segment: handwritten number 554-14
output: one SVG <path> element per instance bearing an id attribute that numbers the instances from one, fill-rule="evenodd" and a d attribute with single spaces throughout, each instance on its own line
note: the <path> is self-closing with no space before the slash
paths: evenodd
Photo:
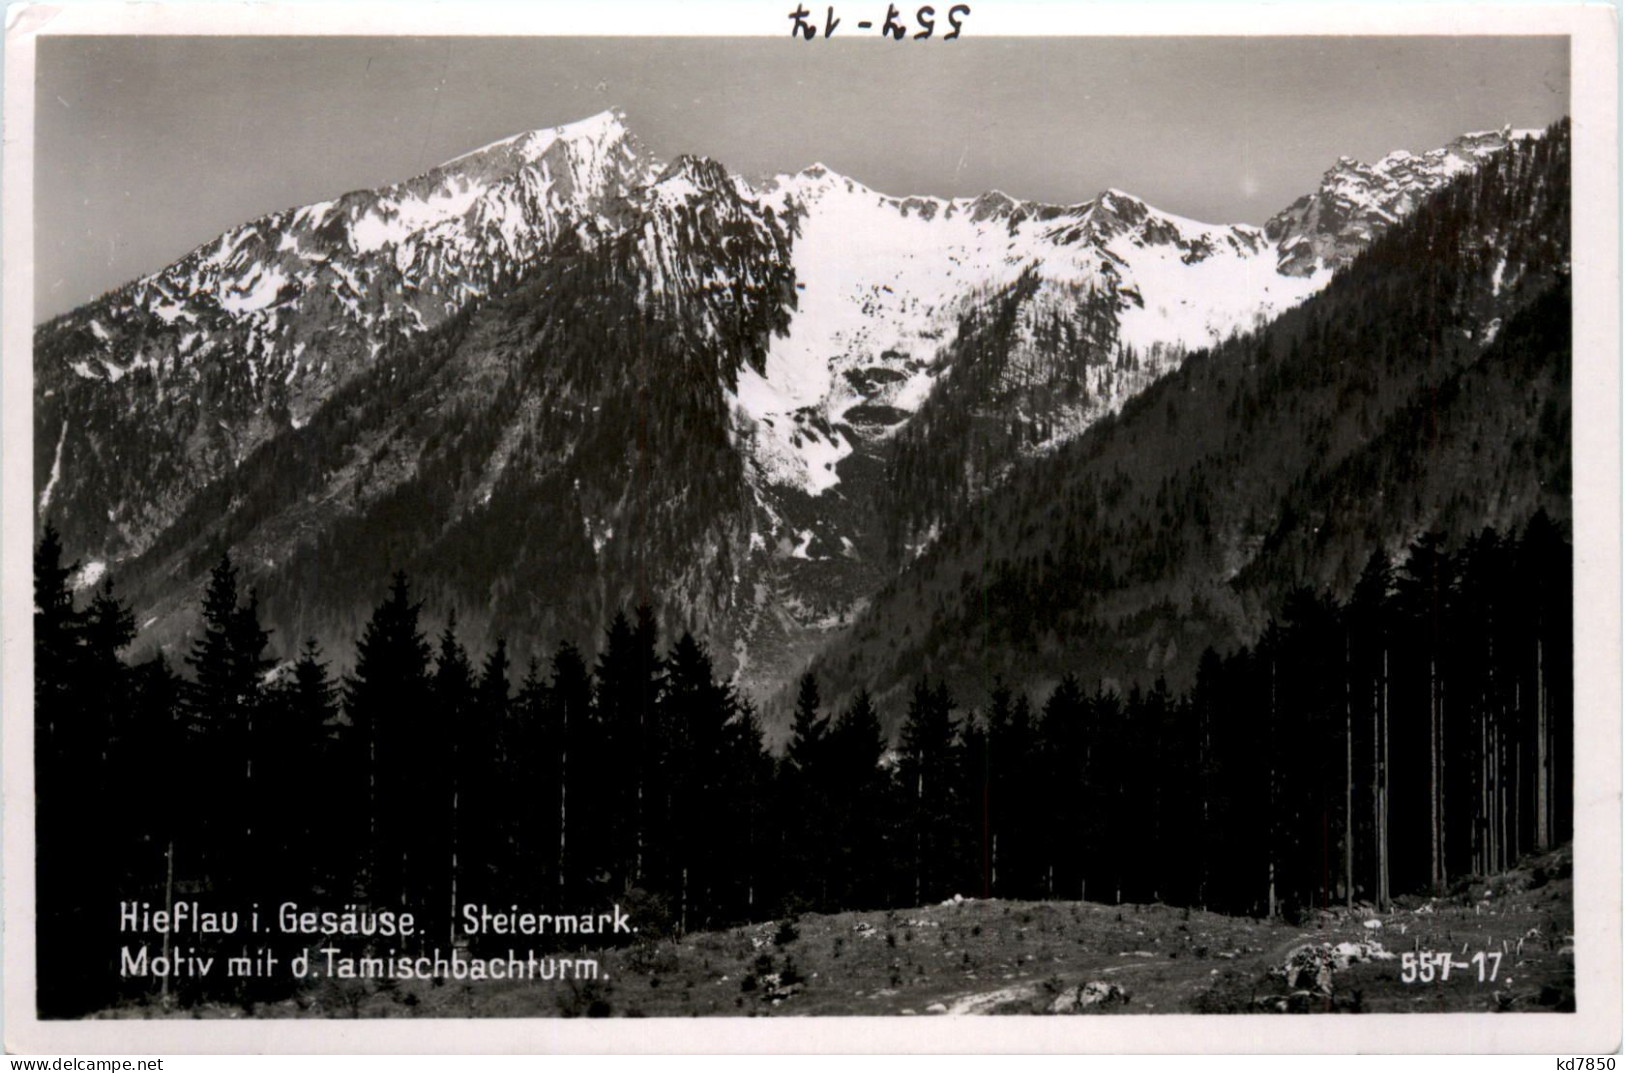
<path id="1" fill-rule="evenodd" d="M 803 4 L 798 3 L 798 7 L 787 16 L 792 21 L 791 36 L 811 41 L 819 34 L 819 27 L 811 21 L 811 14 Z M 914 40 L 930 39 L 936 31 L 936 8 L 926 4 L 914 12 L 914 24 L 920 27 L 910 36 Z M 902 40 L 909 35 L 909 29 L 895 4 L 888 4 L 886 17 L 880 28 L 880 33 L 895 40 Z M 964 19 L 972 12 L 969 4 L 955 4 L 948 11 L 947 19 L 951 30 L 940 38 L 945 41 L 957 39 L 961 35 Z M 824 38 L 831 37 L 842 22 L 831 6 L 827 7 L 821 33 Z M 872 20 L 860 20 L 855 23 L 857 30 L 870 30 L 875 27 Z"/>

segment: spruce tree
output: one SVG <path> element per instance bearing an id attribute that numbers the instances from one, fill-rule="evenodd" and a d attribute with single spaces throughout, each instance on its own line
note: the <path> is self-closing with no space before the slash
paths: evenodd
<path id="1" fill-rule="evenodd" d="M 720 769 L 724 781 L 718 808 L 724 820 L 718 832 L 720 873 L 718 887 L 723 920 L 748 920 L 758 918 L 777 896 L 773 880 L 783 878 L 772 853 L 776 843 L 772 837 L 774 777 L 774 760 L 766 748 L 760 719 L 748 699 L 738 698 L 736 714 L 726 727 Z"/>
<path id="2" fill-rule="evenodd" d="M 952 712 L 953 701 L 945 681 L 934 688 L 923 678 L 915 687 L 901 735 L 898 772 L 902 791 L 908 800 L 907 834 L 912 868 L 912 904 L 954 893 L 945 889 L 952 873 L 952 862 L 946 857 L 952 838 L 958 753 Z"/>
<path id="3" fill-rule="evenodd" d="M 897 820 L 889 775 L 883 766 L 888 744 L 869 693 L 861 689 L 836 720 L 829 737 L 830 784 L 840 789 L 831 811 L 836 860 L 837 896 L 842 907 L 869 908 L 891 903 L 895 862 L 890 847 Z"/>
<path id="4" fill-rule="evenodd" d="M 1425 848 L 1429 888 L 1437 892 L 1443 889 L 1449 875 L 1448 858 L 1452 848 L 1446 837 L 1446 773 L 1449 750 L 1456 744 L 1448 734 L 1445 690 L 1447 625 L 1454 579 L 1443 535 L 1433 530 L 1416 538 L 1396 579 L 1395 603 L 1404 621 L 1409 660 L 1418 684 L 1404 691 L 1420 706 L 1418 717 L 1406 721 L 1423 729 L 1422 741 L 1409 740 L 1404 751 L 1413 757 L 1426 757 L 1426 769 L 1421 783 L 1425 786 Z"/>
<path id="5" fill-rule="evenodd" d="M 587 890 L 589 879 L 615 865 L 610 834 L 621 827 L 625 818 L 610 811 L 615 803 L 625 798 L 617 796 L 618 780 L 599 777 L 613 770 L 614 757 L 607 753 L 602 723 L 593 709 L 593 683 L 580 650 L 564 641 L 553 654 L 546 712 L 549 746 L 545 757 L 553 776 L 542 784 L 550 789 L 545 799 L 537 803 L 551 821 L 541 828 L 552 833 L 546 844 L 560 898 Z"/>
<path id="6" fill-rule="evenodd" d="M 1367 789 L 1366 816 L 1361 825 L 1366 832 L 1365 868 L 1361 870 L 1370 899 L 1380 910 L 1388 907 L 1391 889 L 1391 851 L 1388 831 L 1391 802 L 1389 777 L 1390 733 L 1389 711 L 1391 670 L 1393 659 L 1389 603 L 1393 581 L 1392 566 L 1386 554 L 1380 549 L 1371 553 L 1352 592 L 1346 613 L 1350 637 L 1350 671 L 1355 710 L 1361 714 L 1358 726 L 1365 743 L 1356 761 L 1365 769 L 1363 781 Z"/>
<path id="7" fill-rule="evenodd" d="M 414 877 L 439 862 L 424 862 L 419 835 L 426 822 L 421 786 L 429 779 L 444 779 L 444 742 L 423 702 L 428 684 L 429 645 L 418 625 L 422 606 L 411 599 L 409 582 L 404 572 L 395 573 L 386 600 L 373 612 L 358 642 L 354 672 L 345 682 L 345 707 L 355 731 L 367 788 L 367 884 L 373 903 L 381 907 L 417 905 L 419 895 L 408 887 Z"/>
<path id="8" fill-rule="evenodd" d="M 225 551 L 212 570 L 202 603 L 202 631 L 187 659 L 195 677 L 190 692 L 192 723 L 198 740 L 200 771 L 204 792 L 215 804 L 203 818 L 201 857 L 212 891 L 222 897 L 251 896 L 266 860 L 262 843 L 268 819 L 262 814 L 268 803 L 255 776 L 255 760 L 265 725 L 255 726 L 265 707 L 266 691 L 263 677 L 271 662 L 264 653 L 270 635 L 258 624 L 256 599 L 240 604 L 237 568 Z"/>
<path id="9" fill-rule="evenodd" d="M 307 637 L 279 698 L 278 717 L 282 724 L 276 770 L 268 780 L 272 793 L 282 799 L 290 817 L 283 838 L 287 862 L 302 862 L 292 868 L 303 873 L 301 896 L 320 895 L 345 899 L 352 895 L 349 872 L 360 844 L 353 839 L 354 832 L 341 818 L 355 815 L 356 797 L 345 793 L 352 780 L 339 763 L 338 742 L 340 705 L 338 691 L 316 639 Z"/>
<path id="10" fill-rule="evenodd" d="M 84 610 L 77 607 L 70 584 L 78 564 L 63 564 L 61 539 L 48 523 L 34 554 L 36 905 L 37 1004 L 41 1017 L 73 1016 L 111 1002 L 117 973 L 115 936 L 105 900 L 107 890 L 118 888 L 124 878 L 117 838 L 119 822 L 103 816 L 105 803 L 117 787 L 112 752 L 115 729 L 114 714 L 128 702 L 129 677 L 118 654 L 133 636 L 133 623 L 107 578 Z"/>
<path id="11" fill-rule="evenodd" d="M 644 884 L 649 864 L 651 825 L 660 819 L 654 812 L 662 776 L 656 707 L 661 695 L 663 671 L 657 649 L 658 633 L 651 610 L 639 607 L 636 627 L 618 610 L 609 628 L 595 667 L 595 701 L 604 736 L 604 758 L 614 757 L 615 770 L 596 773 L 604 785 L 616 787 L 611 812 L 620 819 L 611 832 L 612 882 L 624 888 Z"/>
<path id="12" fill-rule="evenodd" d="M 680 931 L 699 926 L 718 908 L 710 898 L 720 878 L 720 863 L 711 834 L 726 818 L 722 815 L 726 727 L 735 714 L 735 699 L 730 688 L 715 681 L 709 652 L 687 630 L 673 645 L 665 661 L 665 684 L 659 708 L 661 779 L 655 784 L 656 798 L 665 808 L 650 827 L 651 876 L 672 901 L 673 911 Z"/>
<path id="13" fill-rule="evenodd" d="M 815 773 L 822 760 L 822 753 L 830 725 L 829 718 L 819 712 L 821 700 L 816 678 L 810 671 L 802 675 L 798 681 L 791 736 L 786 755 L 794 769 L 805 778 Z"/>
<path id="14" fill-rule="evenodd" d="M 60 536 L 52 524 L 47 521 L 33 560 L 36 703 L 36 755 L 50 756 L 56 745 L 60 729 L 58 719 L 67 716 L 69 704 L 67 698 L 75 681 L 74 671 L 83 615 L 75 609 L 69 580 L 79 567 L 77 563 L 64 563 Z"/>
<path id="15" fill-rule="evenodd" d="M 420 792 L 428 799 L 425 827 L 421 834 L 422 849 L 435 863 L 421 880 L 428 887 L 418 891 L 433 933 L 456 937 L 455 913 L 458 902 L 477 900 L 469 898 L 470 840 L 477 837 L 479 819 L 470 809 L 470 782 L 490 778 L 489 773 L 478 770 L 478 760 L 470 755 L 475 686 L 470 660 L 456 633 L 457 616 L 453 608 L 440 637 L 430 687 L 433 704 L 431 718 L 434 735 L 446 746 L 440 777 L 422 787 Z"/>
<path id="16" fill-rule="evenodd" d="M 1036 880 L 1032 851 L 1036 833 L 1047 827 L 1047 821 L 1036 813 L 1033 782 L 1040 762 L 1031 710 L 1025 694 L 1016 696 L 1001 679 L 992 691 L 987 716 L 987 866 L 992 895 L 1020 897 L 1033 897 Z"/>
<path id="17" fill-rule="evenodd" d="M 549 724 L 550 692 L 538 659 L 533 655 L 529 660 L 510 707 L 510 724 L 506 736 L 512 770 L 504 807 L 511 810 L 515 845 L 514 873 L 509 885 L 535 901 L 558 894 L 559 784 L 563 763 L 562 748 Z"/>
<path id="18" fill-rule="evenodd" d="M 784 860 L 789 870 L 785 880 L 808 907 L 823 911 L 830 906 L 831 846 L 834 833 L 828 823 L 833 786 L 827 772 L 829 719 L 819 711 L 820 699 L 816 678 L 809 671 L 799 678 L 790 739 L 786 751 L 782 782 L 782 821 L 784 832 Z"/>
<path id="19" fill-rule="evenodd" d="M 1106 786 L 1105 778 L 1097 778 L 1098 733 L 1091 723 L 1082 688 L 1070 673 L 1057 685 L 1043 707 L 1041 729 L 1041 810 L 1055 830 L 1067 833 L 1065 838 L 1047 839 L 1036 882 L 1043 897 L 1085 896 L 1091 872 L 1100 870 L 1104 848 L 1099 837 L 1100 824 L 1096 807 Z"/>
<path id="20" fill-rule="evenodd" d="M 507 895 L 503 891 L 504 877 L 514 876 L 512 843 L 513 817 L 507 806 L 516 781 L 515 757 L 504 747 L 509 718 L 510 690 L 506 642 L 500 638 L 483 663 L 459 751 L 461 809 L 464 819 L 458 848 L 467 861 L 462 870 L 466 882 L 458 897 L 461 902 L 497 902 Z"/>
<path id="21" fill-rule="evenodd" d="M 956 807 L 947 835 L 947 851 L 957 863 L 951 877 L 951 885 L 957 890 L 971 891 L 978 897 L 991 897 L 993 857 L 993 844 L 991 820 L 992 792 L 992 759 L 989 747 L 989 734 L 984 717 L 972 710 L 959 726 L 954 798 Z"/>

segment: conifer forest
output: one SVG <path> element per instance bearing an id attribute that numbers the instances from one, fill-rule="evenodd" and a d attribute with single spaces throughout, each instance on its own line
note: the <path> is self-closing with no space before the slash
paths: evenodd
<path id="1" fill-rule="evenodd" d="M 205 891 L 214 900 L 411 908 L 424 923 L 423 944 L 453 942 L 457 904 L 633 904 L 647 923 L 674 935 L 801 913 L 920 905 L 953 896 L 1167 903 L 1261 917 L 1442 889 L 1456 876 L 1491 874 L 1572 837 L 1572 709 L 1569 542 L 1544 514 L 1514 532 L 1483 531 L 1457 547 L 1424 533 L 1400 567 L 1374 553 L 1347 602 L 1295 590 L 1255 643 L 1223 656 L 1204 652 L 1193 687 L 1177 694 L 1160 681 L 1124 694 L 1087 689 L 1070 675 L 1043 697 L 996 685 L 986 706 L 966 710 L 941 682 L 915 682 L 897 741 L 889 741 L 866 693 L 837 710 L 823 703 L 815 676 L 799 680 L 788 748 L 770 753 L 753 705 L 718 677 L 703 641 L 660 636 L 648 607 L 617 615 L 593 654 L 567 644 L 519 663 L 503 644 L 470 654 L 452 622 L 431 639 L 406 575 L 393 577 L 355 645 L 352 673 L 339 675 L 314 642 L 280 649 L 228 556 L 216 564 L 201 608 L 199 638 L 181 664 L 121 659 L 135 626 L 110 577 L 87 600 L 74 597 L 56 533 L 48 527 L 35 555 L 38 821 L 40 836 L 40 962 L 67 970 L 41 977 L 41 1010 L 70 1015 L 121 999 L 109 892 L 163 906 Z"/>

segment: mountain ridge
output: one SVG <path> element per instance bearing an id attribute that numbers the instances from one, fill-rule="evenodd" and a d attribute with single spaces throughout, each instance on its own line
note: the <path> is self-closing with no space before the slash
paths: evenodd
<path id="1" fill-rule="evenodd" d="M 996 485 L 1018 460 L 1063 444 L 1181 362 L 1186 352 L 1259 325 L 1324 287 L 1331 268 L 1289 273 L 1267 227 L 1204 224 L 1158 210 L 1114 187 L 1068 207 L 1018 200 L 993 190 L 971 198 L 890 197 L 819 165 L 751 184 L 704 156 L 655 161 L 614 110 L 572 124 L 500 138 L 403 182 L 264 216 L 36 331 L 36 484 L 40 516 L 50 512 L 91 574 L 111 565 L 167 611 L 143 617 L 156 644 L 174 643 L 186 629 L 173 619 L 206 568 L 210 509 L 266 579 L 268 605 L 291 633 L 341 631 L 356 612 L 303 608 L 330 596 L 288 582 L 289 563 L 381 511 L 407 486 L 444 467 L 432 455 L 452 441 L 482 475 L 467 494 L 428 493 L 442 536 L 469 527 L 523 459 L 530 494 L 556 496 L 578 520 L 538 522 L 557 544 L 570 523 L 585 537 L 565 558 L 596 579 L 575 615 L 599 619 L 614 602 L 660 596 L 661 578 L 686 576 L 672 621 L 713 635 L 724 664 L 753 682 L 777 682 L 852 617 L 895 569 L 904 547 L 917 555 L 951 514 Z M 592 429 L 641 428 L 607 392 L 632 368 L 656 376 L 716 459 L 705 502 L 722 513 L 676 524 L 701 545 L 660 544 L 675 561 L 660 564 L 618 545 L 651 538 L 635 519 L 678 518 L 606 465 L 580 470 L 580 443 L 624 451 Z M 429 439 L 408 420 L 373 414 L 373 431 L 333 454 L 298 527 L 244 509 L 248 460 L 267 451 L 285 467 L 311 447 L 305 428 L 353 384 L 420 393 L 428 350 L 456 357 L 474 379 L 440 394 L 506 428 L 469 437 L 447 415 Z M 1446 166 L 1408 170 L 1405 196 L 1354 221 L 1361 234 L 1321 244 L 1330 258 L 1381 233 L 1423 186 L 1506 147 L 1506 133 L 1479 135 Z M 921 506 L 886 498 L 909 483 L 909 451 L 963 476 Z M 445 580 L 465 623 L 503 602 L 513 581 L 492 577 L 484 596 Z M 599 325 L 614 366 L 594 373 L 591 346 L 541 315 Z M 1314 245 L 1336 214 L 1304 211 L 1281 229 Z M 678 501 L 693 478 L 658 465 L 653 487 Z M 546 626 L 592 641 L 549 611 L 517 631 L 535 637 Z M 1364 173 L 1337 165 L 1339 205 Z M 357 436 L 359 425 L 328 421 L 321 436 Z M 587 499 L 549 482 L 574 471 Z M 660 360 L 690 373 L 667 382 Z M 589 440 L 563 442 L 556 421 Z M 1003 422 L 1013 429 L 991 440 L 980 432 Z"/>

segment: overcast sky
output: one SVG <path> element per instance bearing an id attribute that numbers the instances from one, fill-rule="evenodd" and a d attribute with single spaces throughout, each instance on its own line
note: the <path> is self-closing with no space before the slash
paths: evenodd
<path id="1" fill-rule="evenodd" d="M 1568 112 L 1568 41 L 1559 38 L 989 39 L 897 44 L 833 40 L 742 39 L 43 38 L 38 53 L 36 151 L 36 319 L 41 321 L 180 256 L 235 224 L 267 212 L 409 177 L 466 150 L 526 129 L 549 127 L 619 105 L 642 141 L 658 154 L 703 153 L 746 175 L 798 170 L 817 160 L 886 193 L 963 196 L 997 187 L 1016 197 L 1072 203 L 1114 186 L 1166 210 L 1210 222 L 1261 222 L 1308 190 L 1341 154 L 1371 161 L 1394 149 L 1427 150 L 1462 132 L 1501 126 L 1540 127 Z"/>

